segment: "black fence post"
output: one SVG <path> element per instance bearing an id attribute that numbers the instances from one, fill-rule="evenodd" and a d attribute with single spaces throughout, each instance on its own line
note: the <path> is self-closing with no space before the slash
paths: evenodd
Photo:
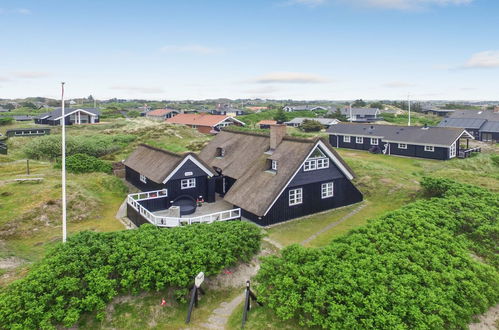
<path id="1" fill-rule="evenodd" d="M 248 313 L 251 307 L 251 299 L 259 305 L 262 306 L 264 305 L 258 301 L 256 295 L 251 291 L 250 286 L 250 280 L 246 281 L 245 298 L 245 302 L 243 312 L 242 323 L 242 327 L 243 329 L 247 320 L 248 314 Z"/>

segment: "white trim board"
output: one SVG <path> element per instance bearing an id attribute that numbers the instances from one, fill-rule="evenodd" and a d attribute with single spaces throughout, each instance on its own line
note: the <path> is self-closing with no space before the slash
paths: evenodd
<path id="1" fill-rule="evenodd" d="M 304 160 L 297 169 L 276 197 L 264 213 L 263 216 L 266 216 L 275 203 L 280 197 L 303 166 L 305 162 L 306 162 L 317 147 L 320 147 L 321 151 L 325 153 L 330 159 L 340 170 L 349 180 L 353 180 L 353 174 L 349 171 L 347 169 L 323 142 L 319 140 L 314 146 Z"/>
<path id="2" fill-rule="evenodd" d="M 64 116 L 62 115 L 54 119 L 55 120 L 59 120 L 63 117 L 66 117 L 76 112 L 81 111 L 79 112 L 84 112 L 89 115 L 92 116 L 98 116 L 97 114 L 87 111 L 83 109 L 77 109 L 73 111 L 69 113 L 68 113 L 65 115 Z"/>
<path id="3" fill-rule="evenodd" d="M 243 125 L 244 127 L 245 125 L 245 123 L 232 117 L 229 116 L 226 118 L 214 125 L 211 127 L 214 127 L 224 122 L 229 119 L 233 120 Z"/>
<path id="4" fill-rule="evenodd" d="M 195 158 L 191 155 L 187 155 L 173 171 L 164 179 L 162 183 L 165 184 L 169 181 L 174 174 L 188 161 L 186 160 L 190 160 L 193 162 L 208 175 L 211 177 L 215 174 L 203 165 Z"/>

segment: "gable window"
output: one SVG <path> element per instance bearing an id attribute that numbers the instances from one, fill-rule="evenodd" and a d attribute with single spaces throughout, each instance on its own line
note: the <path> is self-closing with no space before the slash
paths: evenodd
<path id="1" fill-rule="evenodd" d="M 332 197 L 334 196 L 334 187 L 333 182 L 329 182 L 321 185 L 321 195 L 322 199 Z"/>
<path id="2" fill-rule="evenodd" d="M 317 169 L 321 169 L 328 168 L 329 166 L 329 158 L 321 158 L 316 160 L 317 164 Z"/>
<path id="3" fill-rule="evenodd" d="M 303 201 L 303 195 L 302 188 L 296 188 L 298 189 L 293 189 L 289 190 L 289 206 L 297 205 L 302 203 Z"/>
<path id="4" fill-rule="evenodd" d="M 147 183 L 147 179 L 146 176 L 142 175 L 143 174 L 140 174 L 140 178 L 139 178 L 141 182 L 146 183 Z"/>
<path id="5" fill-rule="evenodd" d="M 398 146 L 399 149 L 407 149 L 407 144 L 401 143 L 399 143 Z"/>
<path id="6" fill-rule="evenodd" d="M 372 138 L 370 139 L 371 145 L 378 145 L 378 138 Z"/>
<path id="7" fill-rule="evenodd" d="M 224 148 L 218 147 L 216 150 L 216 157 L 223 157 L 225 156 L 225 152 Z"/>
<path id="8" fill-rule="evenodd" d="M 433 152 L 434 150 L 434 146 L 430 146 L 426 145 L 424 147 L 424 151 Z"/>
<path id="9" fill-rule="evenodd" d="M 356 143 L 358 144 L 362 144 L 363 142 L 363 137 L 356 137 Z"/>
<path id="10" fill-rule="evenodd" d="M 343 136 L 343 142 L 345 142 L 350 143 L 351 141 L 351 137 L 349 136 Z"/>
<path id="11" fill-rule="evenodd" d="M 315 170 L 317 168 L 317 164 L 316 160 L 307 160 L 304 164 L 304 171 L 308 171 Z"/>
<path id="12" fill-rule="evenodd" d="M 278 161 L 276 160 L 271 160 L 271 169 L 275 171 L 277 171 L 278 165 Z"/>
<path id="13" fill-rule="evenodd" d="M 181 189 L 186 189 L 195 188 L 196 186 L 196 182 L 195 178 L 191 178 L 189 179 L 185 179 L 181 180 Z"/>

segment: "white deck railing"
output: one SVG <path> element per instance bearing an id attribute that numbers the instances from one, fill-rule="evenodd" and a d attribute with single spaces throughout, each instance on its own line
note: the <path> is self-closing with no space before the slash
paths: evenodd
<path id="1" fill-rule="evenodd" d="M 159 190 L 157 191 L 153 191 L 128 195 L 127 199 L 127 203 L 133 208 L 145 219 L 149 222 L 159 227 L 175 227 L 199 223 L 211 223 L 217 221 L 225 221 L 241 218 L 241 209 L 239 208 L 217 212 L 205 215 L 195 217 L 185 218 L 159 216 L 154 214 L 141 205 L 138 201 L 149 199 L 168 197 L 166 190 Z M 145 197 L 146 195 L 151 197 Z"/>

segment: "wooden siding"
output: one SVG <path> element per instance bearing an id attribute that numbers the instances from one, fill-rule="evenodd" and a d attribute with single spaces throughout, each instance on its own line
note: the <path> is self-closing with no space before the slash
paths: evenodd
<path id="1" fill-rule="evenodd" d="M 340 179 L 328 180 L 299 186 L 303 189 L 303 203 L 298 205 L 289 206 L 289 190 L 299 188 L 297 187 L 287 187 L 269 211 L 266 216 L 260 218 L 253 214 L 242 210 L 242 216 L 260 225 L 265 226 L 327 210 L 356 203 L 362 201 L 363 197 L 359 190 L 347 178 L 338 178 Z M 334 182 L 334 196 L 330 198 L 321 199 L 321 185 L 328 182 Z"/>

